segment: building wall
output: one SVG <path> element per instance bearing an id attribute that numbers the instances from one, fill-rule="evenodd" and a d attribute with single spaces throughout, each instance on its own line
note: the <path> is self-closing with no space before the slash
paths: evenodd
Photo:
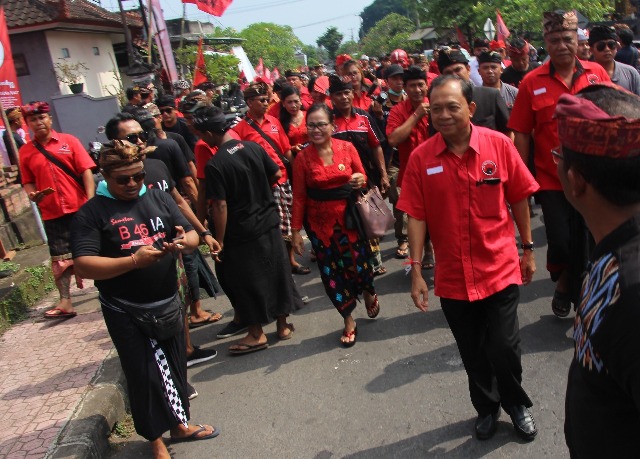
<path id="1" fill-rule="evenodd" d="M 89 69 L 83 79 L 84 85 L 84 92 L 94 97 L 105 97 L 117 92 L 119 85 L 114 71 L 119 73 L 113 57 L 114 53 L 111 39 L 109 35 L 104 33 L 86 33 L 62 31 L 46 31 L 47 46 L 53 65 L 63 59 L 63 48 L 68 49 L 69 57 L 64 60 L 70 63 L 83 62 Z M 59 82 L 57 94 L 72 94 L 67 85 Z M 99 55 L 95 54 L 94 47 L 98 49 Z"/>

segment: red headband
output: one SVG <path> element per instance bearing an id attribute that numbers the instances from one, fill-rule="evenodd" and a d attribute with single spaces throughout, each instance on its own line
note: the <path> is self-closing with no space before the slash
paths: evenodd
<path id="1" fill-rule="evenodd" d="M 25 118 L 28 116 L 49 113 L 51 108 L 47 102 L 33 102 L 23 106 L 21 108 L 22 113 Z"/>
<path id="2" fill-rule="evenodd" d="M 581 154 L 621 159 L 640 156 L 640 119 L 630 119 L 620 116 L 611 116 L 598 107 L 592 101 L 567 94 L 562 94 L 559 99 L 554 116 L 558 123 L 558 134 L 561 145 Z"/>

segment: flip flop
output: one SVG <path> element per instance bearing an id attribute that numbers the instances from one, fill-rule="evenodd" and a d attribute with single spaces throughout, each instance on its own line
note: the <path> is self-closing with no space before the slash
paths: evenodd
<path id="1" fill-rule="evenodd" d="M 202 321 L 194 322 L 189 321 L 189 329 L 194 329 L 211 324 L 217 322 L 223 318 L 223 315 L 219 313 L 211 313 L 207 319 Z M 218 316 L 217 318 L 213 318 L 217 315 Z"/>
<path id="2" fill-rule="evenodd" d="M 310 273 L 311 272 L 310 268 L 300 265 L 291 268 L 292 272 L 292 274 L 301 275 L 306 275 Z"/>
<path id="3" fill-rule="evenodd" d="M 426 270 L 433 269 L 435 266 L 435 262 L 433 253 L 429 253 L 431 254 L 426 254 L 422 261 L 421 266 L 421 268 Z"/>
<path id="4" fill-rule="evenodd" d="M 374 294 L 374 299 L 370 307 L 366 307 L 366 305 L 365 305 L 368 317 L 372 319 L 376 318 L 379 314 L 380 310 L 380 307 L 377 294 Z"/>
<path id="5" fill-rule="evenodd" d="M 213 431 L 209 434 L 204 436 L 199 436 L 197 435 L 207 430 L 203 425 L 198 424 L 199 429 L 188 436 L 178 438 L 174 437 L 170 437 L 172 442 L 177 442 L 194 441 L 211 439 L 216 437 L 220 434 L 220 430 L 215 427 Z"/>
<path id="6" fill-rule="evenodd" d="M 350 342 L 346 342 L 340 341 L 345 348 L 349 348 L 355 345 L 356 344 L 357 336 L 357 326 L 350 332 L 346 332 L 346 328 L 343 332 L 342 336 L 349 338 L 352 336 L 354 337 L 354 340 Z"/>
<path id="7" fill-rule="evenodd" d="M 408 245 L 407 243 L 403 243 L 398 246 L 398 247 L 396 251 L 395 258 L 400 259 L 404 259 L 408 258 L 409 254 L 409 250 Z M 404 245 L 405 247 L 403 248 L 400 246 Z"/>
<path id="8" fill-rule="evenodd" d="M 384 266 L 380 266 L 380 267 L 374 270 L 373 269 L 373 273 L 374 277 L 386 274 L 387 272 L 386 268 Z"/>
<path id="9" fill-rule="evenodd" d="M 277 333 L 278 337 L 278 339 L 282 341 L 291 339 L 295 330 L 295 328 L 293 324 L 291 323 L 287 323 L 285 328 L 287 328 L 291 331 L 285 336 L 280 335 L 280 332 Z"/>
<path id="10" fill-rule="evenodd" d="M 229 348 L 229 353 L 233 355 L 239 355 L 246 354 L 261 350 L 268 348 L 268 343 L 264 343 L 260 344 L 252 345 L 241 343 L 237 343 L 236 346 L 241 346 L 245 349 L 233 349 Z"/>
<path id="11" fill-rule="evenodd" d="M 44 318 L 49 319 L 68 319 L 77 316 L 77 312 L 67 312 L 60 308 L 56 307 L 47 311 L 43 314 Z M 58 311 L 54 313 L 54 311 Z"/>

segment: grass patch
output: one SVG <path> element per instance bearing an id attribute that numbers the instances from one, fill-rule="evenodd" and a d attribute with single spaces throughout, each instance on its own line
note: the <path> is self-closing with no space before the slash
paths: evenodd
<path id="1" fill-rule="evenodd" d="M 131 437 L 135 432 L 134 422 L 130 413 L 127 413 L 122 421 L 116 422 L 111 434 L 114 437 L 121 439 L 125 439 Z"/>

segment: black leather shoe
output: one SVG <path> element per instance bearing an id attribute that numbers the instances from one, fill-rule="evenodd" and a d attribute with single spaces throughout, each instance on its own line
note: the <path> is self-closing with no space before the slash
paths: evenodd
<path id="1" fill-rule="evenodd" d="M 522 405 L 513 406 L 506 410 L 510 416 L 516 432 L 520 437 L 526 441 L 531 441 L 537 436 L 537 431 L 534 419 L 528 408 Z"/>
<path id="2" fill-rule="evenodd" d="M 476 438 L 479 440 L 485 440 L 489 439 L 495 435 L 497 428 L 497 421 L 500 415 L 500 411 L 484 416 L 479 415 L 475 423 L 475 428 Z"/>

